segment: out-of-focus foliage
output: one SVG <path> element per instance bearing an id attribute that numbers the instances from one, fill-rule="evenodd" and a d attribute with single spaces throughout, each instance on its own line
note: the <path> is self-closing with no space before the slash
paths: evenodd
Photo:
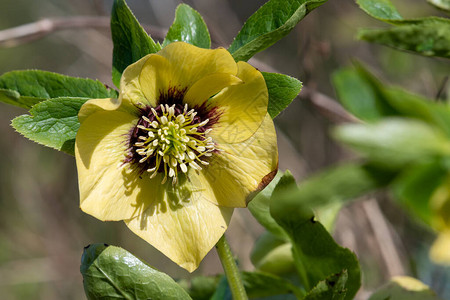
<path id="1" fill-rule="evenodd" d="M 410 277 L 404 276 L 400 276 L 398 277 L 394 277 L 389 283 L 382 287 L 373 294 L 368 300 L 383 300 L 387 299 L 404 300 L 441 300 L 434 291 L 433 291 L 426 285 L 416 279 Z"/>
<path id="2" fill-rule="evenodd" d="M 426 56 L 434 56 L 450 58 L 450 20 L 446 18 L 432 17 L 427 17 L 412 19 L 403 19 L 390 1 L 391 0 L 358 0 L 357 2 L 363 10 L 373 17 L 379 20 L 387 23 L 394 24 L 394 26 L 386 29 L 366 29 L 360 30 L 358 36 L 360 39 L 388 46 L 402 50 L 409 51 Z"/>

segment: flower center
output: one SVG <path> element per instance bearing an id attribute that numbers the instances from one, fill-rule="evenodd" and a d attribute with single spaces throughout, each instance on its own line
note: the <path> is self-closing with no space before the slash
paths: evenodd
<path id="1" fill-rule="evenodd" d="M 133 133 L 131 141 L 132 153 L 132 160 L 139 163 L 141 170 L 151 173 L 149 178 L 153 178 L 159 173 L 164 173 L 163 184 L 170 177 L 174 186 L 178 181 L 178 175 L 180 172 L 185 173 L 191 168 L 201 170 L 201 165 L 209 165 L 205 158 L 211 156 L 216 147 L 211 137 L 205 137 L 212 129 L 205 128 L 210 119 L 201 120 L 194 109 L 189 110 L 188 105 L 174 104 L 170 106 L 167 104 L 162 104 L 155 108 L 152 108 L 142 115 Z"/>

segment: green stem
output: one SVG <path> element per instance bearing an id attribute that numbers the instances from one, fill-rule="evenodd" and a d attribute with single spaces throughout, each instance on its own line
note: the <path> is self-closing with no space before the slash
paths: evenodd
<path id="1" fill-rule="evenodd" d="M 248 299 L 242 280 L 241 276 L 228 243 L 224 234 L 216 244 L 216 248 L 224 270 L 234 300 L 246 300 Z"/>

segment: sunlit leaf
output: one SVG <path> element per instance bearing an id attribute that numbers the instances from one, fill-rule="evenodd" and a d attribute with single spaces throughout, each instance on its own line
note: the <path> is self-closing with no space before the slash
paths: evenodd
<path id="1" fill-rule="evenodd" d="M 158 271 L 152 268 L 122 248 L 100 244 L 94 244 L 85 248 L 82 258 L 80 270 L 83 277 L 83 283 L 85 292 L 88 299 L 150 299 L 154 300 L 187 299 L 191 299 L 185 290 L 178 285 L 175 281 L 166 274 Z"/>
<path id="2" fill-rule="evenodd" d="M 210 37 L 207 27 L 203 19 L 199 13 L 195 10 L 186 4 L 181 4 L 177 7 L 175 15 L 175 19 L 173 23 L 169 29 L 165 39 L 163 43 L 163 48 L 167 45 L 172 42 L 178 41 L 182 41 L 196 46 L 202 48 L 210 48 L 211 44 Z"/>
<path id="3" fill-rule="evenodd" d="M 34 105 L 46 99 L 61 97 L 107 98 L 116 98 L 118 94 L 114 89 L 110 89 L 99 81 L 88 79 L 72 77 L 50 72 L 37 70 L 25 70 L 21 71 L 13 71 L 5 73 L 0 76 L 0 101 L 17 106 L 29 109 Z"/>
<path id="4" fill-rule="evenodd" d="M 12 126 L 20 133 L 29 139 L 43 145 L 74 155 L 75 138 L 80 125 L 78 119 L 78 112 L 83 104 L 89 99 L 85 98 L 73 98 L 63 97 L 61 98 L 55 98 L 41 102 L 32 107 L 30 111 L 30 115 L 22 115 L 13 119 Z"/>
<path id="5" fill-rule="evenodd" d="M 302 88 L 302 83 L 295 78 L 282 74 L 262 72 L 268 89 L 269 97 L 268 112 L 273 119 L 288 106 L 295 98 L 300 92 Z"/>
<path id="6" fill-rule="evenodd" d="M 255 54 L 267 48 L 285 36 L 312 10 L 326 2 L 328 0 L 270 0 L 254 13 L 245 23 L 233 42 L 228 49 L 232 54 L 236 61 L 246 61 Z"/>
<path id="7" fill-rule="evenodd" d="M 124 69 L 129 65 L 135 62 L 147 54 L 154 53 L 160 50 L 161 46 L 153 41 L 153 40 L 145 31 L 129 8 L 124 0 L 114 0 L 111 16 L 111 33 L 114 46 L 113 51 L 113 60 L 112 79 L 114 84 L 119 88 L 121 75 Z"/>

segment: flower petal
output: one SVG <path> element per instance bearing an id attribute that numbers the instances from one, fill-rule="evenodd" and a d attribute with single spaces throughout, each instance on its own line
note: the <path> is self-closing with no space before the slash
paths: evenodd
<path id="1" fill-rule="evenodd" d="M 82 106 L 78 114 L 78 118 L 80 123 L 84 122 L 85 119 L 91 115 L 97 112 L 102 111 L 107 111 L 114 110 L 118 109 L 120 105 L 120 101 L 117 99 L 109 98 L 105 98 L 103 99 L 91 99 L 85 102 Z"/>
<path id="2" fill-rule="evenodd" d="M 154 198 L 152 189 L 160 185 L 161 178 L 157 177 L 152 180 L 147 176 L 140 177 L 135 171 L 128 174 L 124 161 L 128 146 L 127 138 L 137 121 L 136 117 L 127 113 L 119 111 L 99 111 L 86 118 L 81 125 L 76 138 L 75 153 L 78 172 L 80 196 L 80 205 L 82 210 L 101 220 L 120 220 L 132 218 L 148 205 Z"/>
<path id="3" fill-rule="evenodd" d="M 265 81 L 261 73 L 256 69 L 247 63 L 243 62 L 238 62 L 238 72 L 237 76 L 245 83 L 238 85 L 230 86 L 209 100 L 209 107 L 217 107 L 220 115 L 219 121 L 213 126 L 214 140 L 218 143 L 239 143 L 251 137 L 261 124 L 267 113 L 268 101 L 268 92 Z"/>
<path id="4" fill-rule="evenodd" d="M 160 185 L 156 193 L 162 197 L 156 202 L 141 214 L 135 218 L 129 220 L 125 220 L 126 225 L 135 233 L 163 253 L 173 261 L 190 272 L 194 271 L 198 266 L 204 257 L 218 241 L 225 231 L 230 221 L 233 209 L 229 208 L 220 207 L 204 199 L 202 193 L 198 191 L 192 191 L 188 181 L 186 184 L 177 186 L 176 190 L 164 192 L 168 185 Z"/>
<path id="5" fill-rule="evenodd" d="M 155 90 L 151 90 L 149 86 L 146 86 L 148 97 L 144 93 L 139 77 L 142 71 L 144 64 L 151 58 L 156 55 L 149 54 L 136 62 L 128 66 L 124 71 L 121 78 L 120 89 L 120 99 L 124 105 L 137 106 L 148 105 L 153 106 L 157 105 L 156 104 Z"/>
<path id="6" fill-rule="evenodd" d="M 184 91 L 189 88 L 197 81 L 206 76 L 216 73 L 224 73 L 236 75 L 237 71 L 236 63 L 229 52 L 222 48 L 213 50 L 198 48 L 190 44 L 179 42 L 175 42 L 170 44 L 154 55 L 150 55 L 143 65 L 139 78 L 140 86 L 147 99 L 153 101 L 159 99 L 159 93 L 175 89 L 179 91 Z"/>
<path id="7" fill-rule="evenodd" d="M 202 190 L 206 199 L 211 202 L 220 206 L 229 207 L 246 207 L 254 194 L 264 188 L 273 178 L 276 174 L 278 166 L 278 157 L 276 135 L 272 119 L 267 114 L 262 124 L 252 137 L 241 143 L 219 145 L 220 152 L 212 156 L 208 166 L 205 167 L 197 176 L 195 172 L 190 172 L 189 175 L 193 183 L 197 188 Z"/>
<path id="8" fill-rule="evenodd" d="M 186 103 L 191 107 L 201 106 L 204 103 L 212 96 L 213 96 L 225 88 L 229 86 L 241 84 L 244 82 L 235 75 L 223 73 L 216 73 L 204 77 L 199 80 L 192 85 L 187 92 L 184 98 L 184 102 Z"/>

